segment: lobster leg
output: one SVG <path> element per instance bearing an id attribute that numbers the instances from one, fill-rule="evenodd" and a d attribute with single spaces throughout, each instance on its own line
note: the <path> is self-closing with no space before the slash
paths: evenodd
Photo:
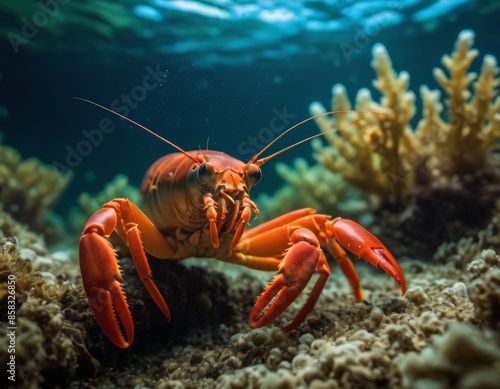
<path id="1" fill-rule="evenodd" d="M 138 207 L 128 200 L 124 199 L 116 199 L 108 203 L 104 204 L 103 208 L 92 215 L 84 228 L 79 247 L 80 266 L 83 286 L 89 300 L 91 308 L 97 321 L 105 334 L 117 347 L 128 348 L 134 339 L 134 328 L 131 315 L 122 286 L 122 279 L 115 253 L 110 243 L 106 240 L 115 229 L 121 237 L 128 243 L 135 266 L 141 279 L 151 296 L 168 320 L 170 320 L 170 313 L 167 305 L 151 278 L 151 273 L 144 249 L 156 256 L 162 258 L 168 258 L 174 253 L 174 249 Z M 125 331 L 126 339 L 123 335 L 120 326 Z M 140 230 L 143 238 L 141 242 Z"/>
<path id="2" fill-rule="evenodd" d="M 326 247 L 327 249 L 337 262 L 339 265 L 341 270 L 348 280 L 353 290 L 354 297 L 356 302 L 360 302 L 364 300 L 363 293 L 362 289 L 360 285 L 360 279 L 356 270 L 351 260 L 347 255 L 345 251 L 335 239 L 329 239 Z"/>
<path id="3" fill-rule="evenodd" d="M 127 239 L 134 263 L 141 280 L 155 302 L 169 322 L 171 319 L 171 315 L 168 307 L 163 297 L 159 291 L 151 276 L 151 271 L 146 257 L 144 251 L 139 233 L 138 225 L 134 223 L 128 223 L 125 228 L 128 240 Z"/>

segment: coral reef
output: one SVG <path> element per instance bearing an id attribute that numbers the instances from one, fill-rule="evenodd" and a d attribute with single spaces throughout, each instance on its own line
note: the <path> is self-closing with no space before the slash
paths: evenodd
<path id="1" fill-rule="evenodd" d="M 500 98 L 495 99 L 500 81 L 497 77 L 499 70 L 495 57 L 486 54 L 479 76 L 469 71 L 472 61 L 479 53 L 473 48 L 474 32 L 465 29 L 459 34 L 452 56 L 443 56 L 443 63 L 449 73 L 448 78 L 442 69 L 434 68 L 435 77 L 447 95 L 447 122 L 440 117 L 443 108 L 438 90 L 431 90 L 424 84 L 420 89 L 423 106 L 422 117 L 413 130 L 410 122 L 415 113 L 415 96 L 409 89 L 409 76 L 407 72 L 396 73 L 386 49 L 380 44 L 374 45 L 372 66 L 378 76 L 373 85 L 382 95 L 380 102 L 373 101 L 369 89 L 359 90 L 356 100 L 356 111 L 352 111 L 345 88 L 338 84 L 333 87 L 332 111 L 341 110 L 332 118 L 323 115 L 315 120 L 323 133 L 338 127 L 340 134 L 331 133 L 325 134 L 330 146 L 322 146 L 320 142 L 313 142 L 315 156 L 319 162 L 365 192 L 378 194 L 387 198 L 404 202 L 419 182 L 431 181 L 441 187 L 453 187 L 468 174 L 484 168 L 491 158 L 491 151 L 500 135 Z M 309 107 L 312 115 L 327 111 L 320 103 L 316 102 Z M 468 90 L 472 82 L 474 94 Z"/>
<path id="2" fill-rule="evenodd" d="M 436 251 L 433 256 L 433 261 L 443 264 L 451 263 L 457 268 L 466 269 L 467 265 L 471 258 L 478 258 L 482 254 L 483 250 L 492 250 L 500 251 L 500 239 L 499 235 L 500 227 L 500 215 L 494 214 L 491 221 L 485 229 L 478 232 L 477 236 L 467 236 L 462 238 L 456 242 L 447 242 L 442 244 Z"/>
<path id="3" fill-rule="evenodd" d="M 119 350 L 105 339 L 91 312 L 87 299 L 81 287 L 79 270 L 66 252 L 49 253 L 42 238 L 28 231 L 8 215 L 0 211 L 0 218 L 6 225 L 0 232 L 0 308 L 4 319 L 0 325 L 0 361 L 6 364 L 10 357 L 8 350 L 10 339 L 7 335 L 15 328 L 15 355 L 16 387 L 32 388 L 42 386 L 65 385 L 76 377 L 91 377 L 97 374 L 101 363 L 113 356 L 116 363 L 120 363 Z M 121 261 L 129 304 L 137 327 L 136 341 L 138 350 L 147 343 L 150 352 L 157 350 L 172 339 L 184 338 L 187 331 L 201 327 L 215 325 L 214 332 L 224 326 L 222 322 L 231 320 L 232 305 L 227 301 L 227 283 L 222 274 L 195 267 L 187 267 L 177 263 L 153 260 L 150 267 L 159 279 L 158 286 L 163 295 L 176 297 L 168 300 L 174 318 L 168 327 L 162 314 L 157 308 L 139 278 L 131 260 L 126 258 Z M 13 305 L 8 305 L 9 283 L 13 278 L 15 286 L 15 304 L 13 322 L 6 321 Z M 15 234 L 6 236 L 3 231 Z"/>
<path id="4" fill-rule="evenodd" d="M 47 218 L 55 202 L 69 183 L 72 177 L 72 173 L 61 174 L 55 169 L 34 158 L 22 160 L 20 155 L 15 149 L 0 143 L 0 207 L 14 217 L 17 221 L 25 224 L 32 230 L 40 232 L 49 237 L 56 234 L 54 227 L 47 223 Z"/>
<path id="5" fill-rule="evenodd" d="M 88 352 L 84 342 L 85 330 L 82 325 L 75 323 L 69 318 L 68 310 L 75 302 L 84 298 L 80 287 L 76 286 L 78 271 L 65 254 L 60 251 L 49 256 L 43 240 L 27 230 L 7 215 L 0 211 L 0 217 L 3 223 L 3 228 L 0 232 L 0 307 L 3 319 L 0 325 L 0 361 L 5 367 L 14 355 L 16 387 L 36 388 L 43 384 L 62 382 L 74 376 L 78 368 L 88 374 L 96 374 L 98 363 Z M 9 297 L 15 291 L 14 305 Z M 8 351 L 10 346 L 14 346 L 15 353 Z M 10 236 L 4 235 L 6 231 L 15 235 Z"/>
<path id="6" fill-rule="evenodd" d="M 337 215 L 339 210 L 327 202 L 312 201 L 323 196 L 315 178 L 328 176 L 326 172 L 333 172 L 361 191 L 362 195 L 358 203 L 364 199 L 382 231 L 381 237 L 392 249 L 397 256 L 418 253 L 420 258 L 429 258 L 443 242 L 456 241 L 467 233 L 475 233 L 486 226 L 497 207 L 500 183 L 500 159 L 493 151 L 500 134 L 500 99 L 497 94 L 499 68 L 493 55 L 485 55 L 479 76 L 469 70 L 478 53 L 473 47 L 474 33 L 467 29 L 459 34 L 453 54 L 442 57 L 448 75 L 440 68 L 434 69 L 434 76 L 446 94 L 446 116 L 442 117 L 444 109 L 440 92 L 421 85 L 422 115 L 414 127 L 411 122 L 416 112 L 415 94 L 409 89 L 409 74 L 405 72 L 396 73 L 384 45 L 374 45 L 372 66 L 377 76 L 372 85 L 381 93 L 380 101 L 374 101 L 368 88 L 358 91 L 353 111 L 344 86 L 339 84 L 333 86 L 332 109 L 336 114 L 318 116 L 315 120 L 327 141 L 327 146 L 319 139 L 312 141 L 315 159 L 320 163 L 307 169 L 287 169 L 287 180 L 296 189 L 294 182 L 301 182 L 300 193 L 309 193 L 308 200 L 318 205 L 317 211 Z M 345 185 L 336 185 L 331 188 L 337 200 L 347 204 Z M 310 105 L 311 115 L 325 114 L 326 110 L 318 101 Z M 309 203 L 294 201 L 294 207 L 309 206 Z M 275 207 L 282 212 L 287 212 L 282 203 Z M 275 213 L 271 204 L 266 212 Z"/>
<path id="7" fill-rule="evenodd" d="M 21 247 L 29 249 L 40 255 L 45 256 L 48 252 L 43 235 L 29 231 L 26 226 L 17 222 L 7 213 L 6 213 L 0 209 L 0 239 L 5 243 L 7 239 Z"/>

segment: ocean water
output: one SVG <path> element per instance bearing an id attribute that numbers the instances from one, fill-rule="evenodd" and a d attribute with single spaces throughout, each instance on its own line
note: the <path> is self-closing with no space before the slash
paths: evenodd
<path id="1" fill-rule="evenodd" d="M 398 1 L 308 0 L 272 1 L 196 0 L 4 0 L 0 2 L 0 141 L 21 151 L 23 158 L 36 157 L 62 172 L 71 171 L 74 178 L 54 211 L 69 236 L 60 237 L 48 227 L 45 232 L 51 253 L 39 242 L 19 240 L 23 253 L 15 260 L 12 243 L 0 245 L 5 274 L 16 273 L 27 258 L 35 263 L 35 273 L 23 265 L 16 294 L 27 297 L 16 298 L 18 323 L 17 383 L 46 380 L 43 387 L 127 387 L 175 385 L 174 379 L 188 387 L 220 387 L 225 383 L 256 385 L 261 377 L 269 388 L 279 380 L 314 385 L 321 381 L 352 387 L 395 387 L 435 381 L 435 385 L 493 387 L 498 383 L 498 295 L 495 291 L 498 266 L 498 210 L 494 205 L 498 195 L 498 170 L 481 172 L 476 178 L 453 182 L 460 190 L 422 185 L 404 210 L 390 204 L 382 214 L 364 215 L 377 220 L 370 228 L 395 255 L 406 277 L 408 292 L 403 298 L 395 281 L 380 269 L 374 274 L 356 260 L 367 301 L 355 305 L 350 285 L 332 265 L 333 274 L 310 316 L 298 330 L 285 337 L 278 327 L 299 312 L 293 307 L 272 326 L 252 330 L 247 322 L 251 305 L 273 275 L 251 274 L 247 269 L 200 261 L 188 268 L 172 262 L 150 261 L 154 278 L 173 314 L 169 326 L 135 273 L 132 262 L 118 246 L 124 283 L 136 330 L 135 344 L 125 352 L 107 341 L 81 300 L 81 272 L 67 260 L 76 259 L 78 232 L 70 231 L 82 216 L 71 220 L 70 210 L 82 192 L 97 193 L 118 174 L 127 174 L 132 185 L 139 186 L 148 167 L 157 159 L 175 149 L 143 129 L 80 99 L 91 100 L 145 126 L 185 150 L 218 149 L 246 162 L 282 131 L 309 116 L 309 105 L 316 100 L 329 107 L 332 85 L 343 83 L 352 101 L 360 88 L 370 88 L 375 100 L 380 96 L 373 86 L 372 48 L 381 42 L 387 49 L 396 70 L 410 73 L 410 89 L 418 96 L 414 125 L 421 115 L 419 87 L 440 88 L 432 73 L 445 54 L 450 54 L 460 31 L 474 30 L 476 48 L 480 54 L 470 69 L 477 72 L 486 53 L 500 59 L 500 0 L 402 0 Z M 273 193 L 284 184 L 275 171 L 276 161 L 291 163 L 299 156 L 313 162 L 311 145 L 305 143 L 274 158 L 263 167 L 264 178 L 251 194 Z M 311 121 L 274 143 L 264 156 L 319 132 Z M 61 289 L 61 302 L 53 303 L 54 284 Z M 0 237 L 11 232 L 10 225 L 0 226 Z M 343 239 L 347 248 L 363 247 Z M 381 248 L 370 243 L 380 259 Z M 459 357 L 449 350 L 464 350 Z M 490 229 L 477 234 L 491 221 Z M 23 350 L 27 338 L 30 351 Z"/>
<path id="2" fill-rule="evenodd" d="M 24 157 L 35 157 L 62 170 L 72 170 L 75 176 L 59 207 L 73 204 L 77 195 L 84 191 L 97 192 L 117 174 L 127 174 L 134 185 L 139 185 L 146 170 L 156 159 L 174 149 L 141 129 L 73 97 L 82 97 L 114 109 L 163 136 L 185 150 L 208 149 L 220 150 L 246 161 L 282 130 L 309 116 L 308 105 L 319 100 L 328 108 L 333 84 L 343 83 L 352 99 L 359 88 L 370 87 L 374 74 L 370 66 L 372 46 L 376 43 L 385 44 L 397 71 L 405 70 L 410 73 L 410 87 L 416 94 L 421 84 L 439 87 L 432 75 L 433 67 L 440 65 L 442 55 L 451 52 L 458 33 L 464 29 L 471 29 L 476 33 L 475 46 L 482 54 L 491 53 L 500 59 L 498 18 L 500 1 L 439 0 L 435 1 L 301 1 L 242 1 L 220 0 L 206 1 L 128 0 L 124 1 L 42 0 L 36 2 L 22 0 L 15 2 L 3 2 L 0 6 L 0 130 L 4 135 L 3 142 L 18 149 Z M 300 156 L 312 161 L 310 146 L 306 144 L 284 153 L 263 167 L 263 182 L 252 193 L 272 192 L 283 184 L 274 171 L 275 161 L 289 162 Z M 277 150 L 318 132 L 316 126 L 310 123 L 299 128 L 272 147 Z M 481 63 L 478 59 L 472 68 L 478 70 Z"/>

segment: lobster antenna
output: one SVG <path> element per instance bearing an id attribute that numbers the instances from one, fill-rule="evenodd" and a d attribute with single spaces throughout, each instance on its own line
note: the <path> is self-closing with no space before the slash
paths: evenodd
<path id="1" fill-rule="evenodd" d="M 380 112 L 369 110 L 338 110 L 334 111 L 324 112 L 314 115 L 303 120 L 289 128 L 278 136 L 268 144 L 251 159 L 248 163 L 256 164 L 259 166 L 261 166 L 266 162 L 272 158 L 292 148 L 308 141 L 315 138 L 325 135 L 327 133 L 338 132 L 347 127 L 359 121 L 360 119 L 355 120 L 349 123 L 341 128 L 336 128 L 331 130 L 325 131 L 315 135 L 311 136 L 291 145 L 284 148 L 274 153 L 269 156 L 264 158 L 258 159 L 265 151 L 282 137 L 299 126 L 319 117 L 332 114 L 354 112 L 368 112 L 376 114 L 378 113 L 383 114 Z"/>
<path id="2" fill-rule="evenodd" d="M 194 161 L 199 164 L 199 161 L 194 157 L 190 155 L 184 150 L 169 140 L 164 138 L 158 134 L 144 126 L 129 118 L 104 106 L 90 100 L 84 98 L 78 97 L 74 97 L 75 99 L 83 101 L 98 107 L 115 115 L 127 121 L 148 132 L 161 140 L 171 146 L 178 151 Z"/>
<path id="3" fill-rule="evenodd" d="M 254 162 L 257 166 L 261 166 L 268 161 L 278 155 L 282 153 L 303 143 L 305 143 L 315 138 L 317 138 L 329 133 L 342 131 L 345 128 L 357 122 L 361 119 L 357 119 L 347 124 L 341 128 L 337 128 L 329 130 L 310 136 L 284 148 L 266 157 L 259 159 Z"/>

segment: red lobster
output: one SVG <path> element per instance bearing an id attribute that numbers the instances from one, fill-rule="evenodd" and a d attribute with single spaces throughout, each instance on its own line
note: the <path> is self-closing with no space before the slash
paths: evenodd
<path id="1" fill-rule="evenodd" d="M 219 151 L 186 151 L 130 119 L 92 101 L 81 99 L 108 111 L 146 130 L 175 148 L 178 152 L 164 156 L 150 167 L 141 186 L 144 212 L 128 199 L 120 198 L 113 199 L 90 217 L 84 228 L 79 247 L 80 266 L 83 286 L 95 318 L 105 334 L 117 347 L 128 348 L 134 339 L 134 325 L 122 286 L 122 279 L 113 247 L 107 239 L 115 231 L 128 244 L 134 264 L 144 285 L 159 308 L 170 322 L 171 315 L 168 306 L 154 283 L 145 251 L 158 259 L 175 260 L 192 257 L 213 258 L 259 270 L 278 272 L 264 292 L 259 296 L 251 312 L 250 321 L 252 327 L 261 327 L 269 324 L 285 311 L 304 289 L 316 271 L 319 277 L 307 300 L 293 320 L 284 329 L 285 333 L 292 331 L 304 321 L 315 305 L 330 275 L 330 269 L 323 250 L 327 250 L 336 260 L 352 286 L 356 302 L 364 299 L 358 275 L 351 261 L 341 246 L 375 266 L 379 266 L 400 283 L 403 295 L 406 289 L 403 273 L 391 253 L 375 236 L 353 221 L 315 213 L 311 208 L 295 210 L 246 231 L 253 212 L 258 217 L 259 210 L 248 194 L 261 178 L 261 166 L 270 159 L 296 145 L 289 146 L 265 158 L 258 158 L 268 147 L 292 129 L 314 117 L 309 118 L 284 132 L 246 163 Z M 125 336 L 121 333 L 119 323 L 124 330 Z M 298 143 L 305 142 L 318 134 Z"/>

